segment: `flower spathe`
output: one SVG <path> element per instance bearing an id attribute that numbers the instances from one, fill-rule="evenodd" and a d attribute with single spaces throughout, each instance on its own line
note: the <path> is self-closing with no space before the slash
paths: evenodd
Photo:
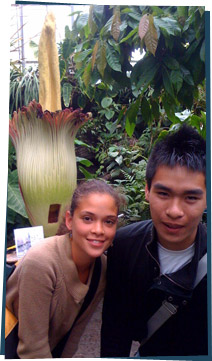
<path id="1" fill-rule="evenodd" d="M 76 186 L 77 175 L 76 160 L 74 144 L 75 137 L 78 129 L 82 125 L 91 117 L 91 113 L 82 113 L 81 109 L 76 109 L 68 108 L 54 112 L 45 111 L 43 112 L 40 104 L 33 100 L 27 107 L 25 106 L 14 113 L 9 125 L 9 133 L 16 150 L 18 175 L 20 188 L 25 204 L 31 225 L 43 225 L 45 237 L 56 234 L 63 217 L 65 210 L 70 203 L 71 197 Z"/>

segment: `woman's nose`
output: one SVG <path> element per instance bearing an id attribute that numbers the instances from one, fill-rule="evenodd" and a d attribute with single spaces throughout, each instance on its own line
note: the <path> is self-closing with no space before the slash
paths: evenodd
<path id="1" fill-rule="evenodd" d="M 104 232 L 104 230 L 102 222 L 98 221 L 99 222 L 94 222 L 92 229 L 92 232 L 96 234 L 103 234 Z"/>

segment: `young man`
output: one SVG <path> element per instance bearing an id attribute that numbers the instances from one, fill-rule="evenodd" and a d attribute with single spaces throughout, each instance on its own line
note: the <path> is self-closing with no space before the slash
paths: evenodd
<path id="1" fill-rule="evenodd" d="M 101 357 L 129 357 L 131 346 L 133 340 L 142 342 L 137 354 L 138 357 L 204 355 L 208 354 L 207 337 L 207 278 L 206 274 L 196 286 L 195 281 L 199 276 L 198 264 L 201 258 L 206 254 L 207 242 L 206 227 L 201 221 L 203 212 L 206 208 L 206 143 L 195 130 L 187 126 L 183 126 L 180 130 L 167 136 L 156 144 L 148 161 L 146 175 L 146 199 L 149 203 L 152 220 L 144 221 L 129 225 L 118 230 L 113 246 L 108 252 L 107 286 L 103 308 L 103 320 L 101 338 Z M 152 325 L 147 322 L 162 305 L 162 307 L 155 317 Z M 160 316 L 164 313 L 172 316 L 166 320 Z M 153 334 L 148 335 L 148 331 Z"/>

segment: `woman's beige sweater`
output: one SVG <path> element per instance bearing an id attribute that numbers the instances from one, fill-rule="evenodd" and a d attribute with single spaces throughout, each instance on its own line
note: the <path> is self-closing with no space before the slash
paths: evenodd
<path id="1" fill-rule="evenodd" d="M 41 244 L 33 246 L 26 255 L 20 262 L 14 272 L 7 281 L 6 302 L 7 307 L 15 314 L 19 321 L 19 335 L 18 354 L 20 358 L 52 358 L 51 352 L 60 340 L 67 332 L 71 327 L 79 311 L 89 287 L 90 282 L 93 271 L 93 266 L 86 286 L 79 279 L 77 270 L 71 256 L 71 246 L 68 234 L 65 235 L 50 237 L 42 241 Z M 68 358 L 73 356 L 77 349 L 78 343 L 85 327 L 98 303 L 103 296 L 105 285 L 106 257 L 102 254 L 102 269 L 101 276 L 98 288 L 93 300 L 87 309 L 79 319 L 75 325 L 63 352 L 61 357 Z"/>

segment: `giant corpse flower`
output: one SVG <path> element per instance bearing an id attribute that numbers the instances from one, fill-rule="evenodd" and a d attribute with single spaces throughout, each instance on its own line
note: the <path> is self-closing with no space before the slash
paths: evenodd
<path id="1" fill-rule="evenodd" d="M 62 220 L 66 207 L 69 205 L 72 194 L 76 186 L 77 174 L 76 161 L 74 143 L 75 136 L 80 126 L 89 119 L 90 113 L 86 114 L 82 113 L 80 109 L 74 110 L 68 108 L 52 113 L 48 111 L 43 112 L 40 104 L 33 101 L 26 107 L 22 107 L 18 112 L 14 112 L 9 128 L 9 133 L 16 150 L 17 164 L 19 184 L 31 225 L 43 225 L 45 236 L 54 235 L 57 231 Z"/>
<path id="2" fill-rule="evenodd" d="M 58 54 L 55 39 L 55 19 L 52 13 L 46 16 L 39 43 L 39 104 L 34 100 L 14 113 L 12 118 L 9 123 L 9 133 L 16 150 L 19 185 L 29 219 L 32 225 L 43 225 L 45 237 L 51 236 L 57 233 L 60 224 L 63 220 L 64 213 L 70 201 L 77 182 L 77 176 L 76 161 L 74 143 L 76 133 L 80 126 L 90 118 L 90 113 L 85 114 L 79 109 L 74 110 L 68 108 L 61 110 L 60 78 L 59 71 Z"/>

